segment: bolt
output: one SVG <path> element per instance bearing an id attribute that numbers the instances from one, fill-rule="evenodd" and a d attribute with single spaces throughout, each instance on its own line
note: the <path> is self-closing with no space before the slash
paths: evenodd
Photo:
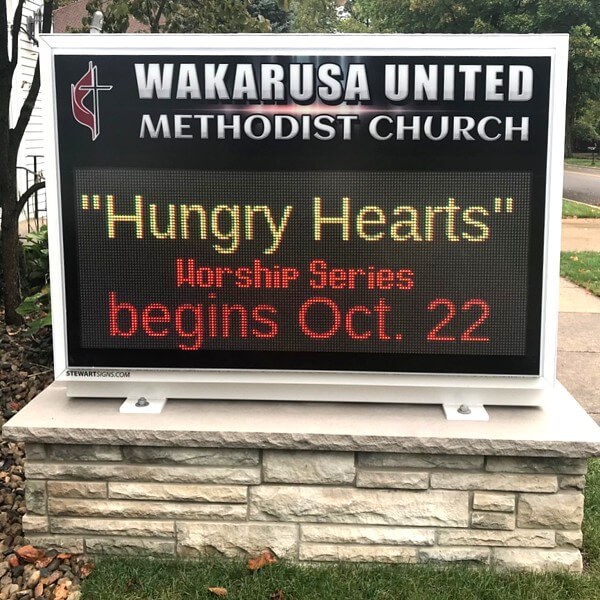
<path id="1" fill-rule="evenodd" d="M 149 406 L 150 403 L 149 402 L 145 397 L 140 397 L 136 403 L 135 404 L 136 407 L 145 407 Z"/>
<path id="2" fill-rule="evenodd" d="M 461 404 L 457 410 L 458 413 L 464 415 L 472 414 L 471 413 L 471 409 L 465 404 Z"/>

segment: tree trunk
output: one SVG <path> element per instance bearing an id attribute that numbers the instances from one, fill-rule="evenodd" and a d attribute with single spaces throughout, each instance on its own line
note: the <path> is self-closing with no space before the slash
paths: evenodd
<path id="1" fill-rule="evenodd" d="M 22 323 L 23 319 L 16 311 L 22 300 L 21 295 L 19 265 L 19 258 L 20 248 L 18 236 L 18 214 L 14 211 L 3 211 L 1 230 L 1 245 L 2 263 L 4 286 L 4 299 L 5 321 L 6 325 L 18 325 Z"/>
<path id="2" fill-rule="evenodd" d="M 16 174 L 16 161 L 9 150 L 4 150 L 5 146 L 0 143 L 0 195 L 3 207 L 1 229 L 1 247 L 4 294 L 5 323 L 9 325 L 20 325 L 24 319 L 15 311 L 22 301 L 20 283 L 19 260 L 20 247 L 18 237 L 18 220 L 19 214 L 16 208 L 17 195 Z"/>
<path id="3" fill-rule="evenodd" d="M 17 0 L 14 11 L 11 35 L 11 52 L 9 57 L 8 46 L 8 27 L 5 1 L 0 9 L 0 207 L 2 211 L 2 219 L 0 233 L 1 262 L 3 270 L 5 324 L 18 325 L 24 321 L 16 311 L 22 300 L 21 294 L 19 264 L 20 248 L 18 233 L 18 220 L 22 207 L 17 196 L 17 185 L 16 166 L 19 147 L 33 110 L 40 86 L 39 61 L 37 61 L 33 79 L 27 96 L 21 107 L 18 119 L 12 130 L 10 126 L 10 99 L 12 88 L 12 77 L 17 64 L 19 47 L 19 33 L 22 21 L 22 13 L 25 0 Z M 52 12 L 53 4 L 52 0 L 44 0 L 42 31 L 47 33 L 51 30 Z"/>
<path id="4" fill-rule="evenodd" d="M 5 323 L 9 325 L 20 325 L 24 319 L 15 311 L 22 301 L 21 296 L 19 266 L 18 213 L 16 209 L 17 197 L 16 166 L 16 155 L 10 145 L 9 122 L 10 83 L 6 77 L 0 80 L 0 204 L 2 208 L 1 237 L 1 250 L 4 293 Z"/>
<path id="5" fill-rule="evenodd" d="M 565 138 L 564 155 L 566 159 L 572 157 L 573 151 L 573 144 L 572 133 L 574 128 L 575 120 L 575 115 L 571 111 L 567 111 L 565 125 Z"/>

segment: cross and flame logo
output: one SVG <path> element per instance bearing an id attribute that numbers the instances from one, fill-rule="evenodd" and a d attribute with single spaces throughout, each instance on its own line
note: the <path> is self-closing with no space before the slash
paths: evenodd
<path id="1" fill-rule="evenodd" d="M 100 133 L 99 102 L 99 92 L 104 91 L 108 91 L 112 89 L 113 85 L 98 85 L 98 71 L 97 67 L 90 60 L 87 72 L 81 78 L 77 83 L 71 85 L 71 94 L 72 112 L 76 121 L 91 130 L 92 142 L 97 139 Z M 91 95 L 91 105 L 84 104 L 84 100 Z"/>

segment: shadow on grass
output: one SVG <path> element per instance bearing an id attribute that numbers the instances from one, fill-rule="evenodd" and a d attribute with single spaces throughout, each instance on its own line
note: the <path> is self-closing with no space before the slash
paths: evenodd
<path id="1" fill-rule="evenodd" d="M 600 218 L 600 208 L 583 203 L 565 199 L 563 199 L 562 210 L 562 218 Z"/>
<path id="2" fill-rule="evenodd" d="M 268 600 L 279 590 L 283 590 L 285 600 L 465 600 L 469 599 L 496 600 L 546 600 L 588 599 L 600 597 L 600 578 L 590 575 L 503 573 L 481 568 L 455 567 L 440 568 L 412 565 L 347 565 L 303 566 L 283 562 L 251 575 L 242 563 L 223 560 L 204 560 L 199 562 L 135 560 L 110 558 L 100 562 L 95 572 L 84 586 L 84 600 L 163 600 L 214 599 L 214 595 L 208 591 L 208 587 L 225 587 L 228 591 L 228 599 Z"/>
<path id="3" fill-rule="evenodd" d="M 560 261 L 560 272 L 561 276 L 586 289 L 595 295 L 600 297 L 600 252 L 585 251 L 575 252 L 562 251 Z"/>

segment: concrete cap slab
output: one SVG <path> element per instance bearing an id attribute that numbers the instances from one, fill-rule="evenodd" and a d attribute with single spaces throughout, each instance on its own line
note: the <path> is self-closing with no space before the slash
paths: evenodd
<path id="1" fill-rule="evenodd" d="M 160 415 L 118 413 L 121 400 L 68 398 L 64 384 L 55 382 L 33 400 L 3 427 L 4 438 L 24 442 L 205 447 L 301 449 L 348 451 L 575 457 L 582 458 L 600 455 L 600 429 L 561 384 L 547 393 L 548 399 L 543 407 L 488 407 L 489 422 L 448 422 L 440 405 L 436 405 L 231 401 L 209 400 L 169 400 Z"/>

